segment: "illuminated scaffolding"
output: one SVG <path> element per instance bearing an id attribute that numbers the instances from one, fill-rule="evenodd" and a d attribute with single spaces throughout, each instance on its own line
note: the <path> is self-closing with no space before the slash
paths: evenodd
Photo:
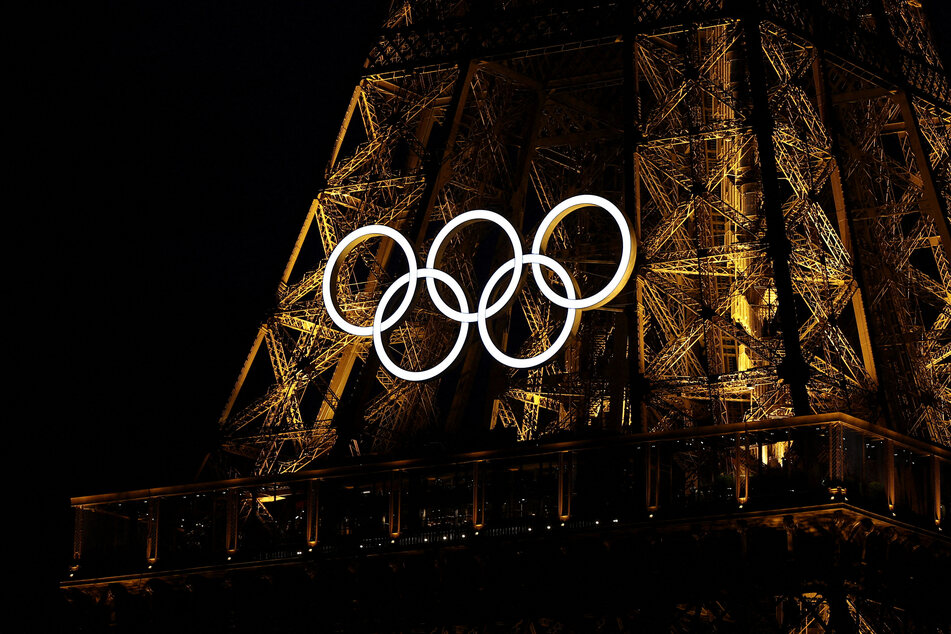
<path id="1" fill-rule="evenodd" d="M 77 605 L 140 618 L 137 596 L 177 596 L 204 607 L 228 595 L 253 632 L 257 607 L 299 597 L 276 630 L 299 631 L 307 610 L 327 628 L 440 630 L 483 629 L 498 603 L 515 602 L 497 618 L 519 632 L 558 631 L 573 618 L 583 632 L 615 620 L 622 631 L 921 631 L 941 621 L 950 549 L 943 527 L 951 479 L 951 236 L 951 89 L 918 2 L 898 0 L 646 0 L 642 2 L 395 0 L 347 108 L 327 169 L 280 281 L 276 308 L 261 326 L 220 419 L 227 477 L 217 482 L 76 498 L 75 561 L 65 588 Z M 380 365 L 370 338 L 343 333 L 329 318 L 321 295 L 327 257 L 348 233 L 374 223 L 397 229 L 423 257 L 441 228 L 470 209 L 497 210 L 525 237 L 559 201 L 591 193 L 615 203 L 629 218 L 638 242 L 633 276 L 616 298 L 583 316 L 576 337 L 549 363 L 527 370 L 507 370 L 473 342 L 455 368 L 425 383 L 397 379 Z M 612 219 L 589 208 L 560 223 L 545 251 L 569 270 L 585 296 L 603 287 L 618 265 L 622 245 Z M 339 306 L 351 322 L 369 326 L 385 289 L 406 271 L 392 240 L 372 239 L 351 251 L 337 273 Z M 430 368 L 442 359 L 459 332 L 423 292 L 386 341 L 390 356 L 406 369 Z M 528 282 L 508 310 L 489 321 L 494 342 L 519 357 L 547 349 L 566 316 Z M 454 233 L 440 265 L 473 296 L 512 254 L 504 236 L 478 225 Z M 387 619 L 406 610 L 414 591 L 439 598 L 398 627 Z M 427 453 L 427 439 L 472 438 L 473 426 L 483 437 Z"/>
<path id="2" fill-rule="evenodd" d="M 698 2 L 605 3 L 583 8 L 572 2 L 498 4 L 492 22 L 481 22 L 479 9 L 458 1 L 395 2 L 355 88 L 327 168 L 325 183 L 311 206 L 280 283 L 277 309 L 262 325 L 220 420 L 225 450 L 251 459 L 255 474 L 293 473 L 339 444 L 356 440 L 365 452 L 391 452 L 426 429 L 458 430 L 478 391 L 492 403 L 482 425 L 513 428 L 521 441 L 594 427 L 650 431 L 841 411 L 943 444 L 951 444 L 949 208 L 950 91 L 920 8 L 906 1 Z M 624 293 L 584 322 L 574 343 L 553 363 L 519 372 L 487 367 L 479 346 L 470 346 L 460 370 L 446 378 L 415 384 L 389 375 L 376 361 L 370 340 L 342 333 L 328 321 L 320 296 L 323 261 L 344 234 L 368 224 L 398 228 L 424 254 L 437 228 L 471 208 L 499 210 L 527 235 L 543 213 L 569 195 L 593 192 L 617 203 L 632 219 L 641 245 L 635 274 Z M 559 228 L 547 252 L 565 264 L 583 288 L 597 289 L 617 260 L 618 240 L 595 212 Z M 386 284 L 406 267 L 381 240 L 351 254 L 341 272 L 342 306 L 351 320 L 369 324 Z M 389 338 L 394 357 L 407 368 L 429 367 L 448 349 L 458 325 L 439 317 L 423 299 Z M 492 321 L 496 341 L 506 346 L 510 330 L 520 338 L 508 347 L 525 357 L 545 348 L 564 315 L 527 284 L 510 312 Z M 450 247 L 442 267 L 473 293 L 486 278 L 478 271 L 509 256 L 490 232 L 466 231 Z M 271 384 L 254 399 L 243 388 L 253 366 L 270 362 Z M 321 247 L 311 260 L 298 257 L 317 241 Z"/>

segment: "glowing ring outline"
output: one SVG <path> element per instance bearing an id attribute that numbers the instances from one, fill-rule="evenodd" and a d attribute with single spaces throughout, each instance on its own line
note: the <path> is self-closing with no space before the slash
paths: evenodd
<path id="1" fill-rule="evenodd" d="M 437 234 L 430 248 L 426 262 L 426 269 L 436 269 L 440 263 L 446 247 L 445 243 L 452 232 L 479 221 L 489 221 L 503 229 L 513 247 L 513 259 L 516 263 L 511 281 L 503 294 L 486 312 L 486 317 L 491 317 L 504 309 L 515 295 L 520 285 L 521 277 L 518 272 L 522 264 L 523 251 L 520 238 L 514 226 L 502 215 L 488 210 L 472 210 L 459 215 L 444 226 Z M 427 278 L 427 288 L 433 302 L 443 314 L 457 321 L 470 323 L 478 321 L 481 317 L 477 312 L 469 312 L 465 313 L 454 310 L 443 301 L 437 289 L 433 278 Z"/>
<path id="2" fill-rule="evenodd" d="M 402 302 L 392 316 L 382 324 L 382 329 L 387 330 L 397 323 L 407 311 L 415 295 L 418 282 L 418 269 L 416 255 L 412 246 L 407 239 L 393 228 L 382 225 L 369 225 L 347 234 L 336 246 L 329 257 L 325 267 L 322 290 L 325 307 L 331 319 L 336 325 L 349 334 L 361 336 L 373 336 L 373 326 L 360 327 L 350 323 L 340 315 L 337 297 L 338 283 L 337 279 L 341 260 L 359 244 L 373 237 L 388 237 L 401 247 L 405 254 L 409 265 L 410 285 Z"/>
<path id="3" fill-rule="evenodd" d="M 533 357 L 519 358 L 508 356 L 495 346 L 488 331 L 486 319 L 484 318 L 485 308 L 492 290 L 498 281 L 510 268 L 514 268 L 514 260 L 509 260 L 498 268 L 489 279 L 479 301 L 478 309 L 479 315 L 478 325 L 480 337 L 486 350 L 499 362 L 511 368 L 520 369 L 535 367 L 549 360 L 560 351 L 570 336 L 576 333 L 580 320 L 580 309 L 568 308 L 564 326 L 560 334 L 547 350 Z M 555 260 L 547 256 L 538 254 L 528 254 L 523 257 L 523 262 L 536 266 L 543 265 L 554 271 L 565 285 L 569 299 L 573 299 L 576 291 L 574 279 L 567 270 Z"/>
<path id="4" fill-rule="evenodd" d="M 636 249 L 636 237 L 630 222 L 613 203 L 596 195 L 578 195 L 565 200 L 547 214 L 536 232 L 531 254 L 524 254 L 515 228 L 502 215 L 486 210 L 475 210 L 461 214 L 440 230 L 428 255 L 425 268 L 418 268 L 416 256 L 408 240 L 392 228 L 382 225 L 370 225 L 354 231 L 343 238 L 333 250 L 326 264 L 322 290 L 325 307 L 333 323 L 350 335 L 373 336 L 375 349 L 385 368 L 398 377 L 413 381 L 423 381 L 437 376 L 457 359 L 468 333 L 468 324 L 477 321 L 483 344 L 492 356 L 503 365 L 518 369 L 534 367 L 551 359 L 577 330 L 581 312 L 602 306 L 620 293 L 633 271 Z M 587 298 L 577 298 L 578 290 L 574 279 L 560 263 L 542 253 L 559 222 L 576 209 L 593 206 L 606 210 L 618 224 L 622 240 L 622 256 L 615 274 L 600 292 Z M 377 309 L 372 326 L 360 327 L 347 322 L 340 314 L 337 295 L 340 261 L 360 243 L 375 236 L 392 238 L 407 256 L 409 272 L 400 277 L 386 292 Z M 534 278 L 542 293 L 553 303 L 567 310 L 565 325 L 555 342 L 544 352 L 526 359 L 510 357 L 499 350 L 489 336 L 486 321 L 509 304 L 524 280 L 518 269 L 525 264 L 531 264 Z M 434 303 L 443 315 L 461 323 L 460 334 L 449 356 L 433 368 L 417 372 L 401 369 L 390 360 L 382 346 L 382 333 L 403 318 L 416 295 L 419 277 L 425 278 Z M 470 313 L 464 291 L 456 280 L 434 266 L 441 260 L 443 245 L 451 231 L 477 221 L 492 221 L 504 230 L 513 246 L 513 257 L 494 272 L 479 299 L 476 313 Z M 437 278 L 449 286 L 463 310 L 457 311 L 445 303 L 433 282 Z M 382 310 L 398 290 L 409 284 L 402 302 L 391 317 L 381 322 Z M 555 272 L 565 285 L 567 296 L 558 295 L 548 284 L 541 272 L 541 265 Z M 492 289 L 509 270 L 513 270 L 513 277 L 504 293 L 491 307 L 487 306 Z"/>
<path id="5" fill-rule="evenodd" d="M 636 243 L 633 238 L 634 232 L 629 220 L 613 203 L 599 196 L 586 194 L 571 197 L 560 203 L 546 215 L 535 234 L 531 254 L 541 255 L 556 227 L 567 215 L 579 209 L 587 207 L 598 207 L 608 212 L 618 225 L 622 241 L 622 254 L 617 270 L 612 278 L 601 291 L 589 297 L 576 299 L 563 297 L 551 289 L 541 272 L 539 263 L 533 263 L 532 270 L 535 281 L 546 298 L 562 308 L 575 308 L 583 311 L 603 306 L 620 293 L 633 270 L 636 253 Z"/>
<path id="6" fill-rule="evenodd" d="M 389 357 L 383 344 L 383 328 L 381 324 L 380 316 L 385 312 L 385 307 L 398 290 L 410 282 L 410 275 L 408 272 L 396 280 L 384 293 L 381 298 L 375 314 L 373 325 L 373 341 L 375 350 L 381 362 L 388 371 L 395 376 L 410 381 L 424 381 L 436 377 L 456 361 L 461 352 L 467 338 L 469 329 L 469 323 L 457 320 L 460 324 L 460 332 L 452 349 L 447 357 L 433 367 L 427 370 L 417 371 L 405 370 L 394 363 Z M 437 279 L 449 286 L 463 310 L 468 310 L 468 300 L 462 288 L 456 280 L 446 273 L 437 269 L 424 268 L 418 270 L 418 276 L 430 281 Z"/>

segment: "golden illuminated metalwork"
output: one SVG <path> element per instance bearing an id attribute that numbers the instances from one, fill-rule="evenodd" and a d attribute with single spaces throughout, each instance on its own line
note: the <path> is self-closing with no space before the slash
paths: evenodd
<path id="1" fill-rule="evenodd" d="M 918 2 L 899 0 L 550 0 L 396 0 L 353 93 L 325 175 L 281 279 L 276 309 L 263 323 L 220 419 L 225 451 L 244 458 L 219 482 L 75 498 L 74 560 L 64 589 L 76 606 L 104 624 L 138 623 L 180 605 L 183 623 L 204 611 L 212 622 L 245 623 L 246 629 L 483 630 L 490 621 L 516 631 L 696 631 L 934 631 L 944 626 L 949 548 L 946 513 L 951 469 L 951 233 L 951 91 Z M 585 315 L 575 336 L 549 364 L 520 371 L 483 360 L 483 345 L 468 345 L 459 365 L 424 383 L 397 379 L 380 366 L 369 339 L 336 330 L 320 298 L 327 255 L 354 229 L 382 223 L 407 238 L 417 253 L 429 253 L 438 230 L 470 209 L 499 210 L 521 235 L 530 235 L 556 203 L 581 193 L 601 195 L 626 213 L 639 241 L 633 275 L 617 297 Z M 582 210 L 557 226 L 545 251 L 568 269 L 585 297 L 606 284 L 622 259 L 615 221 L 596 210 Z M 369 326 L 385 289 L 406 270 L 400 248 L 374 237 L 341 258 L 335 295 L 349 322 Z M 511 306 L 489 322 L 493 342 L 524 358 L 547 349 L 565 317 L 530 283 Z M 445 356 L 460 327 L 429 304 L 424 292 L 388 339 L 387 354 L 406 369 L 430 368 Z M 505 236 L 481 223 L 453 232 L 439 265 L 474 296 L 511 252 Z M 391 455 L 310 463 L 332 450 Z M 252 619 L 262 605 L 288 605 L 259 627 Z M 476 426 L 483 434 L 476 447 L 461 442 Z"/>
<path id="2" fill-rule="evenodd" d="M 951 198 L 951 93 L 919 6 L 904 1 L 724 2 L 705 0 L 598 5 L 582 16 L 573 2 L 542 10 L 530 3 L 508 2 L 492 26 L 473 20 L 465 3 L 432 0 L 395 2 L 344 117 L 321 190 L 312 204 L 279 285 L 277 309 L 262 325 L 220 420 L 227 451 L 252 459 L 254 474 L 295 472 L 340 442 L 374 452 L 392 451 L 423 430 L 459 430 L 474 402 L 486 401 L 485 426 L 512 428 L 522 441 L 591 427 L 650 431 L 841 411 L 946 445 L 951 443 L 951 273 L 947 213 Z M 525 234 L 552 205 L 577 193 L 595 193 L 617 203 L 631 218 L 641 244 L 635 273 L 624 292 L 584 321 L 574 342 L 552 363 L 530 370 L 485 369 L 478 346 L 469 346 L 460 370 L 450 378 L 418 383 L 397 379 L 381 369 L 367 340 L 342 333 L 331 325 L 320 300 L 323 260 L 341 236 L 366 224 L 396 227 L 424 252 L 437 228 L 469 209 L 499 209 Z M 595 213 L 556 230 L 549 247 L 584 287 L 597 288 L 616 264 L 616 233 Z M 369 325 L 380 296 L 401 265 L 388 242 L 370 242 L 341 265 L 341 305 L 351 319 Z M 510 316 L 493 322 L 495 341 L 528 356 L 546 348 L 563 315 L 527 284 Z M 453 343 L 456 325 L 440 318 L 420 299 L 414 312 L 390 337 L 391 354 L 406 367 L 429 367 Z M 509 257 L 491 234 L 465 230 L 447 251 L 443 267 L 471 290 L 483 283 L 478 266 Z M 265 357 L 270 360 L 271 383 L 253 400 L 243 394 L 247 376 Z M 310 243 L 320 243 L 312 259 L 300 259 Z M 521 345 L 508 344 L 509 332 L 525 334 Z M 441 380 L 453 382 L 450 396 L 440 395 Z"/>

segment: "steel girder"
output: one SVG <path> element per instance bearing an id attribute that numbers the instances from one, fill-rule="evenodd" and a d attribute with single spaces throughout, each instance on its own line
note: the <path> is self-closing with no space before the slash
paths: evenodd
<path id="1" fill-rule="evenodd" d="M 522 440 L 592 428 L 653 430 L 841 410 L 949 445 L 951 278 L 947 216 L 951 195 L 949 90 L 920 11 L 903 2 L 733 2 L 477 3 L 434 1 L 395 2 L 343 120 L 324 183 L 310 210 L 279 287 L 277 308 L 263 325 L 220 421 L 227 450 L 251 458 L 257 474 L 295 471 L 333 447 L 356 440 L 363 450 L 392 451 L 437 428 L 452 434 L 479 418 L 487 426 L 511 427 Z M 386 224 L 404 232 L 424 255 L 438 227 L 467 209 L 500 210 L 528 237 L 542 213 L 567 196 L 588 191 L 613 200 L 629 215 L 641 241 L 636 274 L 625 291 L 604 309 L 586 314 L 577 337 L 552 363 L 530 371 L 506 371 L 484 361 L 479 344 L 470 345 L 460 369 L 440 380 L 415 384 L 390 376 L 377 362 L 368 340 L 343 334 L 332 326 L 320 301 L 323 260 L 342 235 L 365 224 Z M 547 249 L 590 291 L 610 275 L 619 242 L 597 213 L 563 224 Z M 404 267 L 387 242 L 373 242 L 350 255 L 341 272 L 341 305 L 353 322 L 369 323 L 382 292 Z M 564 316 L 528 284 L 509 313 L 491 324 L 495 341 L 524 357 L 546 348 Z M 449 348 L 457 329 L 421 296 L 413 312 L 389 337 L 390 354 L 406 367 L 429 367 Z M 453 242 L 442 267 L 473 294 L 508 253 L 493 233 L 465 230 Z M 252 386 L 263 346 L 271 363 L 270 378 Z M 251 387 L 264 396 L 247 399 Z"/>

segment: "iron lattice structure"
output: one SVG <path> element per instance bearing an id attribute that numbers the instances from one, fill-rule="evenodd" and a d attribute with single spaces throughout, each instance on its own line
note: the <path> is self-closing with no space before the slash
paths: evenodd
<path id="1" fill-rule="evenodd" d="M 944 535 L 951 478 L 951 234 L 951 88 L 917 2 L 893 0 L 555 0 L 394 0 L 347 108 L 326 172 L 280 282 L 276 310 L 263 322 L 219 422 L 232 471 L 216 482 L 74 498 L 73 564 L 63 588 L 74 616 L 91 624 L 261 631 L 492 631 L 593 631 L 932 632 L 946 626 L 949 541 Z M 470 209 L 503 213 L 529 243 L 544 215 L 562 200 L 582 192 L 607 197 L 628 216 L 639 241 L 633 276 L 612 302 L 584 314 L 575 338 L 549 363 L 530 370 L 507 370 L 472 340 L 458 365 L 429 382 L 407 382 L 384 371 L 370 340 L 335 329 L 321 300 L 326 258 L 349 231 L 374 223 L 394 227 L 425 257 L 441 227 Z M 621 256 L 618 231 L 605 213 L 588 209 L 565 218 L 546 248 L 589 296 L 611 277 Z M 340 306 L 351 323 L 370 324 L 385 289 L 407 269 L 392 241 L 375 238 L 350 251 L 338 273 Z M 547 347 L 566 319 L 529 280 L 509 308 L 489 321 L 492 338 L 512 355 L 533 356 Z M 443 358 L 459 331 L 422 293 L 386 341 L 391 358 L 407 369 L 430 368 Z M 512 253 L 501 231 L 476 224 L 455 233 L 439 265 L 474 297 Z M 318 458 L 358 448 L 373 459 Z"/>
<path id="2" fill-rule="evenodd" d="M 693 0 L 628 2 L 415 0 L 394 2 L 350 101 L 320 191 L 313 202 L 280 283 L 276 309 L 261 327 L 220 420 L 225 450 L 251 460 L 253 475 L 288 473 L 355 439 L 365 451 L 390 452 L 435 429 L 451 434 L 472 425 L 511 428 L 524 441 L 597 427 L 641 432 L 840 411 L 940 444 L 951 445 L 951 277 L 948 211 L 951 199 L 951 91 L 919 4 L 897 0 Z M 394 378 L 378 365 L 370 339 L 346 335 L 331 325 L 320 297 L 324 260 L 343 235 L 366 224 L 388 224 L 405 234 L 423 256 L 439 227 L 469 209 L 496 209 L 529 237 L 546 210 L 577 193 L 595 193 L 615 202 L 630 218 L 640 241 L 636 269 L 625 291 L 604 308 L 586 313 L 576 338 L 555 361 L 533 370 L 506 371 L 471 343 L 459 368 L 431 382 L 413 383 Z M 616 264 L 620 239 L 596 212 L 561 225 L 547 251 L 569 269 L 583 290 L 599 288 Z M 369 323 L 384 288 L 406 268 L 387 241 L 355 250 L 343 266 L 341 305 L 352 322 Z M 491 322 L 496 342 L 525 357 L 546 347 L 564 316 L 527 283 L 509 312 Z M 447 351 L 459 325 L 439 317 L 422 296 L 388 343 L 403 367 L 430 367 Z M 490 269 L 510 256 L 492 232 L 465 230 L 452 242 L 442 266 L 476 296 Z M 268 385 L 252 399 L 253 373 L 270 362 Z"/>

